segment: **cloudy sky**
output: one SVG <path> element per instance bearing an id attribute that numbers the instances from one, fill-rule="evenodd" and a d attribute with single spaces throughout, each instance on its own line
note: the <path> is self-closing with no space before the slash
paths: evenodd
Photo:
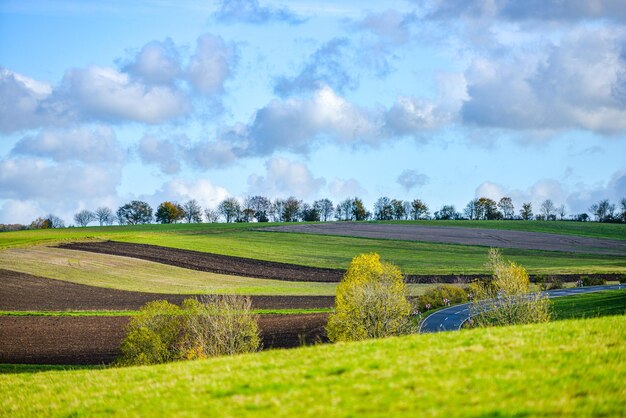
<path id="1" fill-rule="evenodd" d="M 433 211 L 448 203 L 462 209 L 471 198 L 512 196 L 517 210 L 524 200 L 538 204 L 548 197 L 572 213 L 586 211 L 590 203 L 604 197 L 616 201 L 626 195 L 626 6 L 622 0 L 425 0 L 380 2 L 315 0 L 154 1 L 2 0 L 0 4 L 0 223 L 28 223 L 38 216 L 53 212 L 69 222 L 76 211 L 106 205 L 114 208 L 131 199 L 144 199 L 155 205 L 162 201 L 195 198 L 208 208 L 228 196 L 298 197 L 306 201 L 327 197 L 334 201 L 357 195 L 370 207 L 379 196 L 425 200 Z"/>

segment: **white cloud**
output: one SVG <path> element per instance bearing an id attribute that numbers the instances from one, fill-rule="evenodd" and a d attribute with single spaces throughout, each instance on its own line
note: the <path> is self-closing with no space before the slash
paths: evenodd
<path id="1" fill-rule="evenodd" d="M 31 127 L 37 127 L 47 123 L 58 124 L 62 122 L 62 115 L 56 112 L 54 108 L 46 108 L 44 100 L 50 96 L 52 89 L 50 85 L 32 79 L 4 68 L 0 67 L 0 132 L 8 133 Z"/>
<path id="2" fill-rule="evenodd" d="M 2 206 L 0 213 L 0 223 L 10 223 L 14 224 L 16 223 L 28 225 L 29 224 L 38 217 L 48 213 L 43 209 L 34 201 L 13 200 L 7 200 Z"/>
<path id="3" fill-rule="evenodd" d="M 68 201 L 79 199 L 85 199 L 108 195 L 115 194 L 115 189 L 120 180 L 120 174 L 117 166 L 85 165 L 72 163 L 56 164 L 38 158 L 16 158 L 0 161 L 0 198 L 26 200 L 32 199 Z"/>
<path id="4" fill-rule="evenodd" d="M 514 21 L 534 20 L 541 21 L 559 21 L 568 22 L 582 20 L 606 19 L 620 21 L 626 21 L 626 8 L 621 0 L 526 0 L 522 1 L 516 0 L 463 0 L 459 1 L 435 0 L 430 2 L 432 12 L 431 17 L 440 18 L 451 18 L 466 17 L 476 19 L 482 18 L 495 19 L 499 18 Z"/>
<path id="5" fill-rule="evenodd" d="M 17 142 L 11 153 L 15 155 L 26 155 L 44 158 L 49 158 L 57 162 L 78 161 L 89 163 L 101 163 L 120 162 L 124 155 L 112 129 L 104 126 L 98 126 L 92 129 L 84 127 L 66 130 L 45 130 L 34 136 L 24 137 Z"/>
<path id="6" fill-rule="evenodd" d="M 626 35 L 623 31 L 606 28 L 586 28 L 570 31 L 558 44 L 552 43 L 531 52 L 517 52 L 513 56 L 505 55 L 499 58 L 476 58 L 466 73 L 469 99 L 463 104 L 462 117 L 465 122 L 481 126 L 505 128 L 519 130 L 550 130 L 583 129 L 603 134 L 616 134 L 626 132 L 626 62 L 624 58 Z"/>
<path id="7" fill-rule="evenodd" d="M 125 67 L 126 71 L 141 78 L 145 82 L 153 84 L 168 84 L 173 82 L 181 73 L 179 53 L 172 40 L 168 38 L 164 42 L 154 41 L 148 43 L 137 53 L 133 61 Z"/>
<path id="8" fill-rule="evenodd" d="M 126 74 L 112 68 L 93 66 L 86 69 L 79 69 L 69 70 L 65 75 L 63 82 L 63 96 L 72 101 L 80 111 L 87 119 L 106 120 L 131 120 L 153 124 L 160 123 L 188 112 L 189 104 L 185 96 L 179 91 L 167 86 L 148 86 L 133 80 Z"/>
<path id="9" fill-rule="evenodd" d="M 231 75 L 236 57 L 236 53 L 233 47 L 227 45 L 221 37 L 208 34 L 204 34 L 198 38 L 195 52 L 190 61 L 187 70 L 188 77 L 190 82 L 201 94 L 208 95 L 215 95 L 223 92 L 225 80 Z"/>
<path id="10" fill-rule="evenodd" d="M 317 195 L 320 190 L 325 186 L 326 182 L 324 178 L 315 178 L 307 167 L 302 163 L 290 161 L 284 158 L 275 157 L 269 160 L 265 163 L 266 169 L 265 176 L 260 176 L 253 174 L 248 177 L 248 186 L 250 195 L 265 195 L 275 197 L 279 196 L 286 197 L 292 195 L 305 198 Z"/>
<path id="11" fill-rule="evenodd" d="M 228 190 L 223 187 L 215 185 L 209 180 L 204 178 L 194 180 L 174 179 L 164 183 L 160 189 L 152 195 L 145 198 L 156 206 L 165 200 L 183 202 L 194 199 L 204 208 L 215 208 L 221 201 L 230 196 Z"/>
<path id="12" fill-rule="evenodd" d="M 362 197 L 368 194 L 366 189 L 362 187 L 358 180 L 354 179 L 346 179 L 334 178 L 329 184 L 328 188 L 333 198 L 340 200 L 350 197 Z"/>
<path id="13" fill-rule="evenodd" d="M 138 142 L 137 151 L 143 163 L 148 164 L 154 164 L 158 166 L 164 174 L 174 174 L 179 172 L 181 168 L 180 159 L 180 152 L 181 142 L 186 143 L 186 138 L 179 138 L 178 141 L 170 140 L 162 140 L 150 135 L 146 135 Z"/>

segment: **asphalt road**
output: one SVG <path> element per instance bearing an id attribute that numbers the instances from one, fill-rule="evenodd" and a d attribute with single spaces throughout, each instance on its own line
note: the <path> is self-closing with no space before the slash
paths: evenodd
<path id="1" fill-rule="evenodd" d="M 438 311 L 428 316 L 422 323 L 420 327 L 420 333 L 427 333 L 449 331 L 457 331 L 461 328 L 462 324 L 470 318 L 470 310 L 471 302 L 465 304 L 452 306 Z M 550 298 L 569 296 L 586 293 L 596 292 L 606 290 L 611 290 L 626 289 L 626 284 L 614 285 L 595 286 L 576 288 L 559 289 L 543 292 Z"/>

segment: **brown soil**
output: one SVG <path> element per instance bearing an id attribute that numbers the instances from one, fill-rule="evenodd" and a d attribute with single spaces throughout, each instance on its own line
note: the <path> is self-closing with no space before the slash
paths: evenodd
<path id="1" fill-rule="evenodd" d="M 172 303 L 179 304 L 185 299 L 195 295 L 166 294 L 134 292 L 90 286 L 34 276 L 23 273 L 0 269 L 0 310 L 31 310 L 35 311 L 82 310 L 136 310 L 149 301 L 161 299 L 166 299 Z M 334 297 L 330 296 L 251 296 L 253 307 L 257 309 L 319 308 L 334 307 Z"/>
<path id="2" fill-rule="evenodd" d="M 130 257 L 166 264 L 189 269 L 237 276 L 296 281 L 331 282 L 339 282 L 344 271 L 324 268 L 318 268 L 259 260 L 208 253 L 143 244 L 135 244 L 110 241 L 103 242 L 85 242 L 61 244 L 61 248 Z"/>
<path id="3" fill-rule="evenodd" d="M 60 244 L 61 248 L 137 258 L 190 269 L 238 276 L 263 278 L 292 281 L 332 282 L 339 282 L 344 274 L 343 270 L 310 267 L 229 256 L 143 244 L 124 243 L 112 241 L 102 242 L 83 242 Z M 409 275 L 405 275 L 405 282 L 410 283 L 464 283 L 480 277 L 488 277 L 484 275 Z M 566 282 L 575 282 L 580 278 L 580 274 L 564 274 L 555 276 Z M 621 274 L 585 274 L 585 276 L 602 278 L 606 280 L 616 280 Z M 535 277 L 531 274 L 531 281 Z"/>
<path id="4" fill-rule="evenodd" d="M 274 231 L 357 237 L 389 239 L 497 247 L 502 248 L 511 248 L 615 255 L 626 256 L 626 240 L 618 240 L 546 233 L 478 228 L 439 226 L 430 226 L 399 224 L 387 224 L 352 222 L 334 222 L 318 224 L 301 224 L 264 228 L 263 231 Z"/>
<path id="5" fill-rule="evenodd" d="M 109 363 L 119 355 L 119 349 L 129 317 L 0 317 L 0 363 L 29 364 L 104 364 Z M 327 320 L 327 314 L 307 314 L 305 315 L 262 315 L 259 319 L 264 349 L 297 347 L 303 343 L 310 344 L 325 340 L 324 326 Z"/>

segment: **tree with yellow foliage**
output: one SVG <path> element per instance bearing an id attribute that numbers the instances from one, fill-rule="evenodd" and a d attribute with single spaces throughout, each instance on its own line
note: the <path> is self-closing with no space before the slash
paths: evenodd
<path id="1" fill-rule="evenodd" d="M 355 341 L 373 338 L 378 338 L 406 333 L 409 329 L 409 318 L 411 307 L 407 297 L 407 291 L 402 274 L 399 268 L 387 262 L 381 262 L 379 254 L 374 253 L 357 255 L 353 260 L 337 289 L 335 307 L 335 312 L 330 315 L 326 329 L 329 339 L 334 342 L 341 341 Z"/>

